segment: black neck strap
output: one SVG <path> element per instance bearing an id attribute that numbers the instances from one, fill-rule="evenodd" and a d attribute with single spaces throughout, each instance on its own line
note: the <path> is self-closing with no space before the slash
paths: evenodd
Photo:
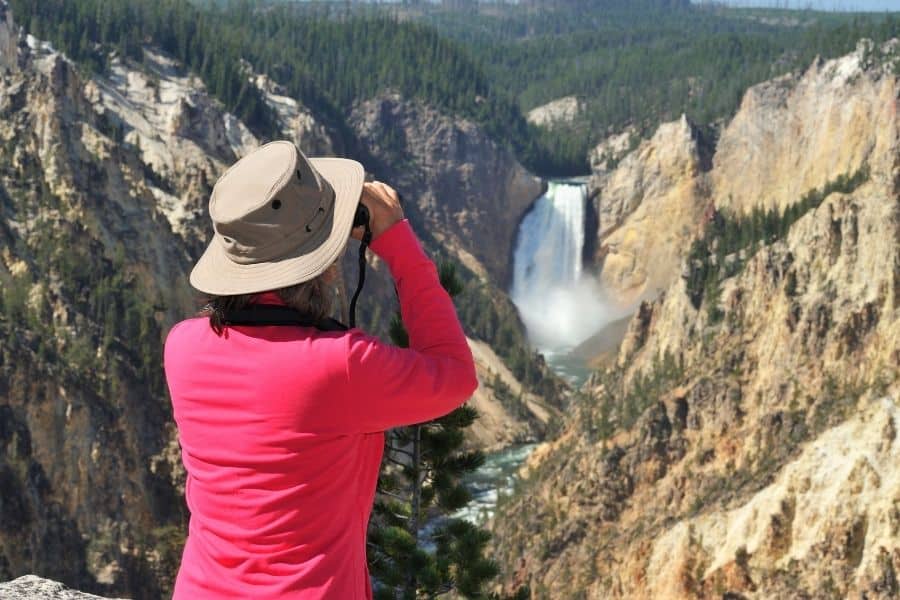
<path id="1" fill-rule="evenodd" d="M 371 242 L 372 237 L 372 233 L 367 219 L 365 223 L 365 230 L 359 246 L 358 265 L 358 281 L 356 289 L 352 297 L 349 307 L 349 325 L 351 328 L 356 326 L 356 304 L 364 284 L 366 271 L 366 250 Z"/>
<path id="2" fill-rule="evenodd" d="M 265 304 L 255 304 L 239 310 L 224 312 L 224 324 L 231 325 L 263 326 L 268 325 L 281 325 L 311 327 L 324 331 L 346 331 L 348 327 L 336 320 L 329 318 L 318 321 L 312 319 L 296 310 L 286 306 Z"/>

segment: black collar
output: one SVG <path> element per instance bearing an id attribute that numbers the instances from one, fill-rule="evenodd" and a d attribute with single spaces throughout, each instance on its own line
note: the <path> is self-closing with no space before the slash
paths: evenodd
<path id="1" fill-rule="evenodd" d="M 313 327 L 323 331 L 347 331 L 349 327 L 332 318 L 316 321 L 296 310 L 286 306 L 267 304 L 255 304 L 240 310 L 224 312 L 224 321 L 225 325 L 254 326 L 279 325 L 292 326 Z"/>

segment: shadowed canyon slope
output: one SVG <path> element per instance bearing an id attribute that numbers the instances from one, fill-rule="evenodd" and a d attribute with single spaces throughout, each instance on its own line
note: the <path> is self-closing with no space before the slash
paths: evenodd
<path id="1" fill-rule="evenodd" d="M 9 12 L 0 7 L 0 374 L 0 579 L 36 572 L 90 592 L 155 599 L 166 593 L 179 561 L 185 518 L 180 457 L 161 371 L 162 340 L 171 324 L 195 311 L 198 303 L 186 277 L 208 236 L 206 205 L 214 181 L 229 165 L 261 141 L 208 94 L 200 81 L 167 56 L 148 47 L 141 66 L 115 59 L 105 76 L 88 76 L 49 46 L 17 29 Z M 497 287 L 502 271 L 503 237 L 491 237 L 497 248 L 479 247 L 472 215 L 489 219 L 508 238 L 539 187 L 508 152 L 495 145 L 476 127 L 463 123 L 395 97 L 384 100 L 403 113 L 410 140 L 433 126 L 435 139 L 410 149 L 423 164 L 407 171 L 378 146 L 383 138 L 365 124 L 340 134 L 266 79 L 251 75 L 279 116 L 283 134 L 311 153 L 351 152 L 372 158 L 368 165 L 378 179 L 409 171 L 414 179 L 397 182 L 408 201 L 407 210 L 431 255 L 460 262 L 466 286 L 461 298 L 484 384 L 473 404 L 490 415 L 466 440 L 472 447 L 497 448 L 514 441 L 539 440 L 561 401 L 562 387 L 524 344 L 524 334 L 508 299 Z M 361 302 L 361 321 L 384 333 L 397 301 L 380 265 L 373 260 L 374 271 Z M 498 350 L 489 346 L 499 331 L 513 342 Z M 478 156 L 479 164 L 460 162 L 460 156 Z M 454 144 L 479 152 L 450 151 Z"/>
<path id="2" fill-rule="evenodd" d="M 387 94 L 359 104 L 351 116 L 351 124 L 382 164 L 388 179 L 413 192 L 410 198 L 422 216 L 424 228 L 457 254 L 458 259 L 475 272 L 505 286 L 511 275 L 510 255 L 519 222 L 532 203 L 543 191 L 542 180 L 529 174 L 515 159 L 511 152 L 480 133 L 474 123 L 466 119 L 450 118 L 419 102 L 406 101 L 396 94 Z"/>
<path id="3" fill-rule="evenodd" d="M 496 523 L 494 543 L 510 586 L 528 582 L 537 598 L 895 598 L 900 568 L 900 480 L 897 475 L 900 342 L 900 141 L 896 44 L 875 48 L 863 43 L 854 55 L 814 65 L 800 78 L 784 78 L 750 89 L 740 111 L 722 133 L 709 174 L 684 169 L 681 182 L 701 177 L 710 182 L 706 198 L 716 206 L 696 225 L 712 252 L 692 255 L 658 299 L 642 303 L 630 324 L 615 367 L 593 376 L 570 412 L 561 438 L 536 450 L 520 493 L 504 503 Z M 784 208 L 756 242 L 752 208 L 758 203 Z M 669 219 L 639 220 L 635 208 L 620 222 L 644 234 L 674 225 Z M 670 249 L 682 257 L 693 247 L 687 235 Z M 652 140 L 636 147 L 637 156 L 650 154 Z M 731 244 L 741 248 L 721 258 L 716 251 Z M 745 240 L 730 238 L 728 232 L 743 232 Z"/>

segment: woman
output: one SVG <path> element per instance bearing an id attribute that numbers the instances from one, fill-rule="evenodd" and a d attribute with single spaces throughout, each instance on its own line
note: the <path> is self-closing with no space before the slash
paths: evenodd
<path id="1" fill-rule="evenodd" d="M 306 158 L 291 142 L 271 142 L 235 163 L 215 184 L 209 206 L 215 235 L 190 275 L 191 285 L 212 298 L 203 315 L 177 323 L 166 338 L 164 361 L 187 477 L 185 495 L 192 517 L 173 596 L 178 599 L 219 598 L 287 598 L 352 600 L 373 597 L 366 563 L 365 540 L 382 454 L 385 429 L 425 421 L 447 414 L 465 401 L 477 387 L 472 357 L 452 304 L 402 212 L 396 192 L 383 183 L 364 183 L 363 167 L 354 161 L 330 158 Z M 409 334 L 409 349 L 393 347 L 355 328 L 344 331 L 322 326 L 230 324 L 229 311 L 272 305 L 294 308 L 316 323 L 331 313 L 333 267 L 352 235 L 360 239 L 363 228 L 351 229 L 359 201 L 370 210 L 371 248 L 389 267 L 398 292 L 403 322 Z"/>

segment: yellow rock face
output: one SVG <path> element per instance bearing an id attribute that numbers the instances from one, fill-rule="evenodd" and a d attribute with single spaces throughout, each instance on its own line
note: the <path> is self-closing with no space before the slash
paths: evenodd
<path id="1" fill-rule="evenodd" d="M 670 283 L 673 273 L 677 273 L 685 240 L 696 233 L 706 204 L 702 188 L 703 175 L 700 168 L 700 155 L 695 132 L 686 118 L 660 126 L 653 138 L 642 143 L 610 172 L 597 171 L 590 184 L 595 193 L 594 203 L 599 222 L 597 259 L 601 282 L 615 301 L 624 306 L 629 306 L 644 298 L 655 296 Z"/>
<path id="2" fill-rule="evenodd" d="M 888 70 L 871 65 L 872 46 L 862 42 L 857 52 L 837 60 L 815 62 L 801 77 L 788 75 L 753 87 L 746 93 L 739 111 L 722 133 L 710 165 L 703 161 L 698 134 L 685 119 L 661 125 L 653 137 L 625 155 L 612 169 L 599 157 L 623 152 L 623 134 L 598 145 L 593 162 L 595 170 L 590 185 L 599 222 L 595 266 L 610 297 L 625 306 L 633 306 L 640 300 L 654 297 L 680 274 L 680 265 L 691 240 L 704 224 L 706 211 L 713 208 L 745 214 L 755 207 L 784 209 L 840 175 L 850 175 L 865 165 L 889 178 L 894 177 L 892 149 L 896 143 L 898 83 Z"/>
<path id="3" fill-rule="evenodd" d="M 855 172 L 865 163 L 875 170 L 884 166 L 897 135 L 897 78 L 874 70 L 863 72 L 868 45 L 862 43 L 857 52 L 837 60 L 815 62 L 801 78 L 784 77 L 755 86 L 748 91 L 738 113 L 722 134 L 715 156 L 712 174 L 716 206 L 744 213 L 756 206 L 784 208 L 797 200 L 809 190 L 822 187 L 828 180 L 840 174 Z"/>

